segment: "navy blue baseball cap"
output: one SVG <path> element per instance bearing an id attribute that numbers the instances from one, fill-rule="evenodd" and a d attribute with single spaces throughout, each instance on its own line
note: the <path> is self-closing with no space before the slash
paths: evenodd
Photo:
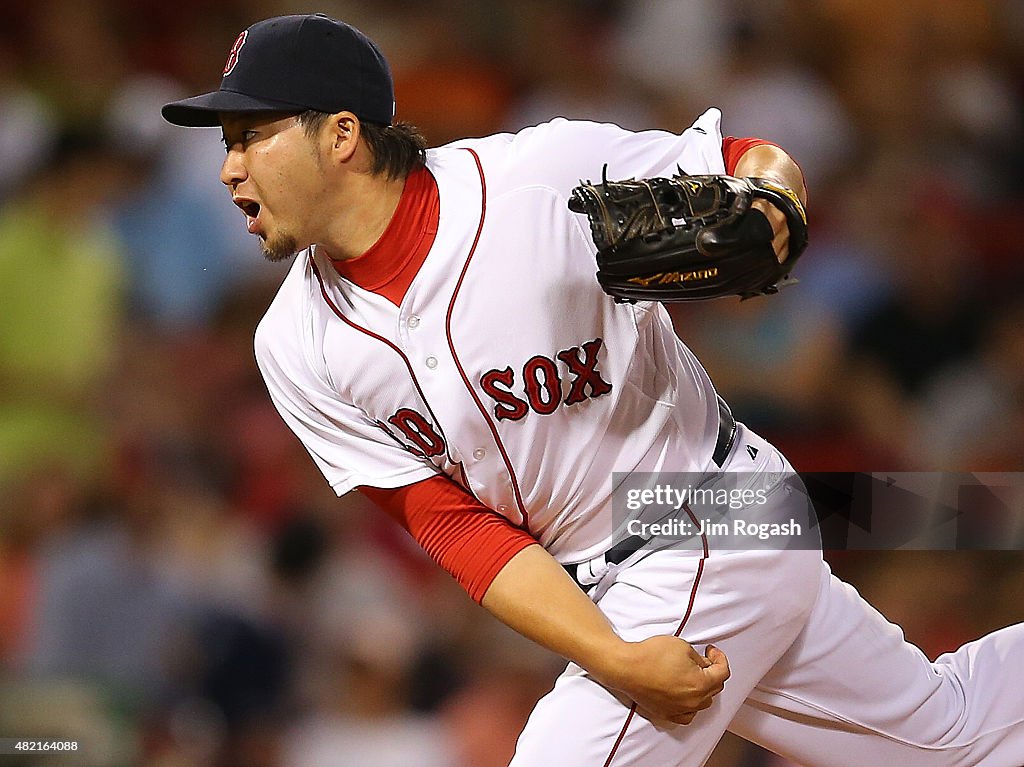
<path id="1" fill-rule="evenodd" d="M 394 87 L 388 63 L 375 43 L 354 27 L 321 14 L 274 17 L 255 23 L 239 35 L 229 52 L 219 90 L 163 105 L 161 113 L 169 123 L 187 127 L 219 127 L 221 112 L 266 112 L 315 110 L 330 113 L 348 110 L 364 121 L 391 125 L 394 115 Z"/>

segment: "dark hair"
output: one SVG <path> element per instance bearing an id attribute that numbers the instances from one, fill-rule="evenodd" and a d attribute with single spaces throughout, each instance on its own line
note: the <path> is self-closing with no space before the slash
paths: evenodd
<path id="1" fill-rule="evenodd" d="M 389 179 L 405 178 L 411 171 L 425 164 L 426 154 L 426 140 L 418 128 L 410 123 L 400 121 L 391 125 L 369 122 L 361 122 L 361 135 L 365 139 L 373 157 L 371 172 L 375 175 L 384 175 Z M 332 114 L 313 110 L 309 110 L 298 114 L 298 120 L 309 137 L 315 137 Z"/>

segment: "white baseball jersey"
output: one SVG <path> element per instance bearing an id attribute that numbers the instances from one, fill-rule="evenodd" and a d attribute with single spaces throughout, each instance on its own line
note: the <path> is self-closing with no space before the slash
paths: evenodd
<path id="1" fill-rule="evenodd" d="M 257 358 L 275 404 L 339 495 L 359 485 L 397 487 L 445 473 L 488 506 L 528 529 L 562 563 L 585 562 L 596 580 L 590 594 L 618 634 L 629 642 L 663 634 L 682 636 L 699 648 L 713 642 L 729 656 L 732 675 L 722 694 L 686 728 L 648 722 L 572 663 L 537 706 L 520 738 L 512 767 L 556 764 L 566 767 L 700 766 L 726 728 L 811 767 L 863 767 L 880 763 L 908 767 L 1018 767 L 1024 763 L 1024 709 L 1018 687 L 1024 675 L 1024 625 L 1004 629 L 931 663 L 809 550 L 716 550 L 703 535 L 703 549 L 642 551 L 611 567 L 602 555 L 612 542 L 612 472 L 705 472 L 710 468 L 718 429 L 717 397 L 704 369 L 675 335 L 667 313 L 657 304 L 615 304 L 598 286 L 588 221 L 567 209 L 567 196 L 580 179 L 599 178 L 605 161 L 609 178 L 724 171 L 718 110 L 709 110 L 681 135 L 662 132 L 630 133 L 614 126 L 558 120 L 511 135 L 465 140 L 428 152 L 427 167 L 438 184 L 440 216 L 435 242 L 399 305 L 344 279 L 317 249 L 299 255 L 256 333 Z M 773 446 L 741 424 L 720 476 L 749 472 L 761 480 L 793 472 Z M 743 510 L 769 523 L 806 510 L 806 499 L 773 491 L 771 503 Z"/>
<path id="2" fill-rule="evenodd" d="M 427 152 L 427 167 L 439 186 L 440 217 L 436 239 L 400 306 L 343 278 L 317 249 L 300 253 L 256 333 L 256 356 L 274 403 L 339 495 L 357 486 L 398 487 L 444 472 L 486 505 L 526 528 L 560 561 L 579 562 L 610 547 L 612 472 L 669 470 L 701 473 L 709 466 L 718 430 L 717 396 L 703 367 L 675 334 L 668 315 L 659 303 L 617 304 L 597 285 L 593 243 L 586 217 L 569 212 L 566 199 L 580 179 L 599 178 L 606 161 L 608 178 L 642 177 L 724 171 L 719 110 L 711 109 L 680 135 L 657 131 L 631 133 L 613 125 L 557 120 L 516 133 L 462 141 Z"/>

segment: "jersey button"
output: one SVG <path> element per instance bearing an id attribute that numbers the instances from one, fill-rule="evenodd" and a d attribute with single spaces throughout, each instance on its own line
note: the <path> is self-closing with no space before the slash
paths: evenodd
<path id="1" fill-rule="evenodd" d="M 486 455 L 486 450 L 483 448 L 478 448 L 473 451 L 473 458 L 478 461 L 483 459 Z"/>
<path id="2" fill-rule="evenodd" d="M 501 513 L 504 514 L 510 511 L 510 507 L 505 504 L 499 504 L 496 510 Z"/>
<path id="3" fill-rule="evenodd" d="M 438 364 L 437 358 L 433 356 L 426 357 L 425 363 L 427 367 L 432 370 L 437 368 Z"/>
<path id="4" fill-rule="evenodd" d="M 407 325 L 410 329 L 416 329 L 420 324 L 420 319 L 417 315 L 413 315 L 408 318 Z"/>

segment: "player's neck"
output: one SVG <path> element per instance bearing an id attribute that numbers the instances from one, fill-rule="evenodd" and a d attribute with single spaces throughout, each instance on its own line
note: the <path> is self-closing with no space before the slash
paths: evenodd
<path id="1" fill-rule="evenodd" d="M 398 206 L 405 183 L 404 179 L 391 180 L 383 176 L 374 176 L 368 173 L 350 174 L 344 189 L 340 190 L 339 203 L 335 208 L 336 212 L 330 219 L 324 240 L 320 245 L 330 258 L 337 260 L 348 260 L 362 255 L 374 245 L 387 228 Z"/>

